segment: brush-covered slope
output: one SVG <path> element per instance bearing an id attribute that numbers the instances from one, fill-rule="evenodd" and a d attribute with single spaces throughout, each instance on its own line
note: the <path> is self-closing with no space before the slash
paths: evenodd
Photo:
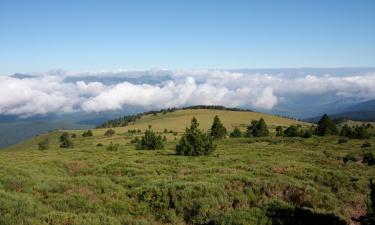
<path id="1" fill-rule="evenodd" d="M 208 128 L 214 115 L 218 114 L 228 129 L 239 124 L 246 124 L 257 115 L 265 118 L 267 122 L 273 126 L 280 124 L 286 125 L 298 121 L 251 113 L 235 113 L 223 111 L 189 110 L 154 116 L 146 116 L 136 122 L 133 127 L 116 128 L 117 132 L 111 138 L 104 135 L 105 129 L 94 129 L 94 137 L 81 137 L 82 131 L 69 131 L 76 133 L 73 149 L 60 149 L 58 141 L 61 132 L 52 132 L 23 142 L 0 151 L 0 224 L 70 224 L 74 225 L 83 224 L 129 224 L 133 225 L 174 224 L 180 225 L 191 224 L 255 224 L 259 225 L 278 224 L 314 224 L 325 225 L 344 224 L 365 214 L 369 180 L 375 173 L 375 167 L 362 163 L 361 158 L 364 152 L 374 151 L 374 147 L 362 149 L 363 140 L 350 140 L 346 143 L 337 144 L 338 137 L 286 138 L 271 137 L 263 138 L 228 138 L 216 141 L 217 149 L 213 156 L 188 157 L 174 155 L 174 148 L 181 134 L 165 133 L 161 130 L 183 130 L 194 114 L 204 128 Z M 167 137 L 164 150 L 150 151 L 138 151 L 130 141 L 136 136 L 141 137 L 148 123 L 160 130 L 159 134 Z M 44 138 L 50 139 L 50 149 L 42 151 L 37 149 L 37 143 Z M 359 161 L 343 163 L 343 158 L 351 152 Z M 111 142 L 120 144 L 118 151 L 107 151 L 106 146 Z M 125 130 L 136 128 L 142 129 L 142 133 L 130 133 Z M 375 147 L 375 138 L 368 140 Z M 100 142 L 105 146 L 96 146 Z"/>

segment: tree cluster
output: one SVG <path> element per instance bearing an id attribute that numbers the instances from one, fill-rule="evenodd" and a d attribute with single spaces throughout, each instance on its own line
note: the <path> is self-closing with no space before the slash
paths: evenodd
<path id="1" fill-rule="evenodd" d="M 185 132 L 182 136 L 179 142 L 176 146 L 175 150 L 177 155 L 194 156 L 205 155 L 209 155 L 213 153 L 216 148 L 216 146 L 213 142 L 213 138 L 210 134 L 206 134 L 204 133 L 199 129 L 198 128 L 199 124 L 196 118 L 194 117 L 193 117 L 190 128 L 186 128 Z"/>
<path id="2" fill-rule="evenodd" d="M 276 127 L 276 136 L 294 137 L 298 137 L 309 138 L 311 137 L 313 133 L 312 129 L 303 130 L 300 125 L 292 125 L 288 127 L 284 131 L 281 126 Z"/>
<path id="3" fill-rule="evenodd" d="M 264 137 L 269 135 L 269 131 L 267 126 L 263 118 L 259 119 L 261 120 L 252 120 L 250 126 L 247 127 L 246 136 L 249 137 Z"/>
<path id="4" fill-rule="evenodd" d="M 69 133 L 65 132 L 60 136 L 59 140 L 60 144 L 60 148 L 72 148 L 74 147 L 73 142 L 71 139 L 71 135 Z"/>
<path id="5" fill-rule="evenodd" d="M 88 130 L 82 133 L 82 137 L 88 137 L 93 136 L 92 130 Z"/>
<path id="6" fill-rule="evenodd" d="M 137 142 L 136 141 L 135 148 L 138 150 L 150 150 L 163 149 L 164 147 L 164 145 L 163 140 L 161 136 L 156 134 L 155 132 L 151 130 L 151 127 L 149 127 L 149 129 L 145 131 L 145 135 Z"/>
<path id="7" fill-rule="evenodd" d="M 351 127 L 346 124 L 341 128 L 340 134 L 338 135 L 345 137 L 347 137 L 351 139 L 366 139 L 370 138 L 370 134 L 368 131 L 368 126 L 363 124 L 364 125 L 359 126 L 357 125 L 353 127 Z"/>

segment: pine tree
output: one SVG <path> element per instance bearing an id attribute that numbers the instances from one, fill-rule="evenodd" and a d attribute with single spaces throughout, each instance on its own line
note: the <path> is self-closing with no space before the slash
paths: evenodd
<path id="1" fill-rule="evenodd" d="M 242 134 L 239 128 L 236 127 L 230 134 L 230 137 L 235 138 L 243 136 L 242 135 Z"/>
<path id="2" fill-rule="evenodd" d="M 324 114 L 320 120 L 319 119 L 317 130 L 317 135 L 321 136 L 332 135 L 336 134 L 337 133 L 337 129 L 335 124 L 327 114 Z"/>
<path id="3" fill-rule="evenodd" d="M 221 122 L 221 121 L 217 115 L 214 118 L 213 125 L 212 123 L 211 130 L 211 136 L 215 139 L 219 139 L 224 138 L 227 132 L 226 128 L 225 128 Z"/>
<path id="4" fill-rule="evenodd" d="M 163 149 L 164 147 L 164 145 L 162 137 L 160 135 L 156 135 L 155 132 L 151 130 L 151 126 L 149 126 L 149 129 L 145 131 L 145 135 L 142 137 L 140 141 L 136 142 L 135 146 L 137 150 L 150 150 Z"/>
<path id="5" fill-rule="evenodd" d="M 198 129 L 199 124 L 196 119 L 197 118 L 193 117 L 190 128 L 186 128 L 185 132 L 182 136 L 179 142 L 176 146 L 176 154 L 179 155 L 194 156 L 205 155 L 209 155 L 213 153 L 217 146 L 213 143 L 213 139 L 211 135 L 202 133 L 203 132 Z"/>

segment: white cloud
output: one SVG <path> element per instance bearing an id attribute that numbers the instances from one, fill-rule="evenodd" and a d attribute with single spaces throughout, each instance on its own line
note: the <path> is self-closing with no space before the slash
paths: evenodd
<path id="1" fill-rule="evenodd" d="M 247 74 L 218 70 L 180 70 L 176 71 L 164 70 L 136 71 L 126 71 L 120 70 L 83 74 L 85 73 L 67 73 L 59 71 L 57 74 L 49 73 L 32 78 L 20 79 L 9 77 L 0 77 L 0 114 L 11 114 L 25 117 L 35 115 L 51 113 L 67 113 L 76 111 L 95 112 L 118 110 L 126 106 L 139 106 L 147 108 L 156 108 L 177 107 L 189 105 L 204 104 L 222 105 L 230 107 L 247 106 L 258 109 L 271 109 L 277 105 L 279 101 L 289 95 L 296 95 L 319 94 L 333 91 L 337 96 L 365 98 L 366 99 L 375 98 L 375 74 L 369 74 L 361 76 L 349 76 L 345 77 L 308 75 L 303 77 L 289 78 L 275 74 Z M 167 73 L 172 79 L 167 81 L 161 81 L 156 84 L 138 84 L 127 82 L 123 82 L 112 85 L 107 85 L 100 82 L 88 82 L 84 80 L 73 82 L 63 81 L 66 76 L 84 77 L 89 76 L 125 76 L 132 77 L 153 76 L 157 77 Z"/>

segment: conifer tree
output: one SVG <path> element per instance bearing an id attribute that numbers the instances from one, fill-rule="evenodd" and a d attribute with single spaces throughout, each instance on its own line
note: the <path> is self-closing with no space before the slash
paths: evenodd
<path id="1" fill-rule="evenodd" d="M 317 135 L 322 136 L 333 135 L 337 133 L 337 129 L 335 124 L 327 114 L 324 114 L 320 120 L 319 119 L 317 130 Z"/>
<path id="2" fill-rule="evenodd" d="M 213 125 L 212 123 L 211 130 L 211 136 L 215 139 L 219 139 L 224 138 L 227 132 L 226 128 L 225 128 L 221 122 L 221 121 L 217 115 L 214 118 Z"/>

